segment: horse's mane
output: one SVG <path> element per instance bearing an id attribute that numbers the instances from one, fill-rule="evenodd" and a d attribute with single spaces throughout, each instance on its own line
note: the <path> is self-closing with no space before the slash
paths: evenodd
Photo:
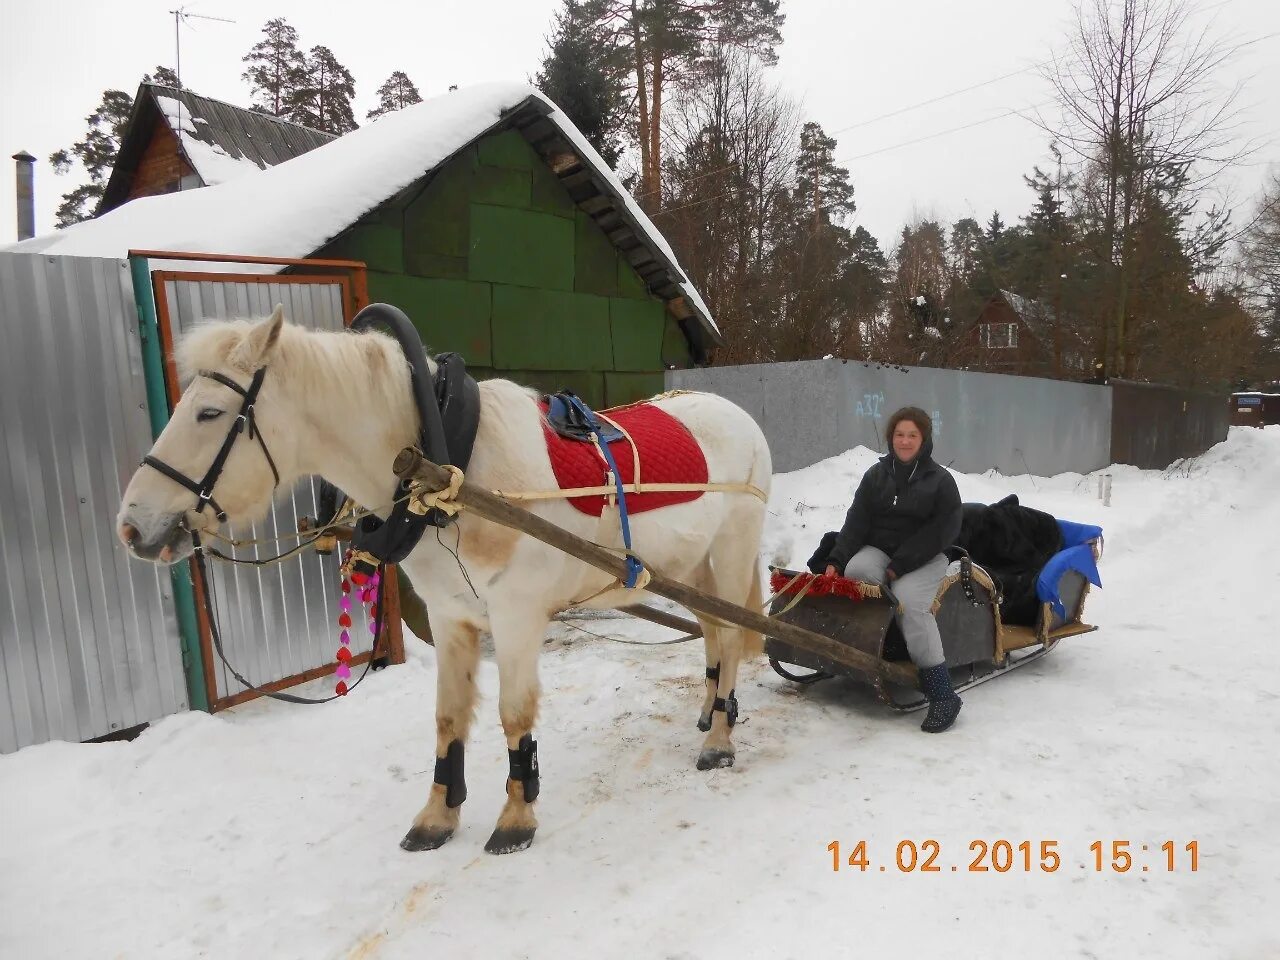
<path id="1" fill-rule="evenodd" d="M 323 390 L 337 378 L 346 382 L 361 383 L 363 388 L 373 391 L 384 391 L 389 409 L 409 394 L 410 368 L 394 338 L 380 332 L 318 331 L 285 322 L 270 363 L 272 377 L 296 383 L 305 390 Z M 237 319 L 204 321 L 195 325 L 180 338 L 174 354 L 181 383 L 187 384 L 200 370 L 227 366 L 235 350 L 259 321 Z M 538 391 L 513 384 L 524 394 L 536 399 Z M 428 365 L 434 375 L 435 361 L 428 355 Z"/>
<path id="2" fill-rule="evenodd" d="M 394 339 L 375 330 L 357 334 L 347 331 L 318 331 L 285 322 L 269 363 L 273 378 L 297 382 L 305 388 L 324 389 L 325 382 L 332 383 L 334 378 L 361 384 L 371 390 L 386 390 L 389 399 L 405 396 L 408 390 L 409 366 Z M 258 321 L 236 319 L 204 321 L 194 326 L 181 337 L 174 354 L 180 379 L 187 384 L 201 369 L 215 369 L 231 363 L 234 352 Z M 435 363 L 428 357 L 428 363 L 434 373 Z"/>

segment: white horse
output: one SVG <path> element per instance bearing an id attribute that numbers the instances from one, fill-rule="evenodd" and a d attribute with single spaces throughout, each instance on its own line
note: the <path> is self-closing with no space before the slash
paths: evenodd
<path id="1" fill-rule="evenodd" d="M 267 320 L 210 322 L 190 331 L 178 349 L 179 370 L 187 387 L 151 455 L 189 478 L 201 478 L 213 463 L 258 371 L 263 371 L 253 411 L 257 437 L 233 441 L 212 495 L 230 523 L 249 522 L 265 514 L 277 482 L 284 491 L 304 475 L 322 475 L 369 509 L 385 506 L 396 481 L 391 464 L 401 448 L 415 443 L 419 430 L 407 361 L 394 339 L 378 333 L 318 332 L 285 323 L 279 306 Z M 461 565 L 466 566 L 475 594 L 454 557 L 429 534 L 401 566 L 426 602 L 438 661 L 436 783 L 401 845 L 408 850 L 434 849 L 448 840 L 458 826 L 463 789 L 462 750 L 473 716 L 481 631 L 491 632 L 500 676 L 499 712 L 515 776 L 507 779 L 507 801 L 485 849 L 503 853 L 528 847 L 535 832 L 536 763 L 531 735 L 539 706 L 538 656 L 551 617 L 587 596 L 591 607 L 607 608 L 643 602 L 644 593 L 619 587 L 607 574 L 531 538 L 463 511 L 459 520 Z M 735 603 L 761 609 L 758 553 L 766 505 L 752 495 L 708 492 L 696 500 L 632 515 L 633 548 L 658 571 Z M 550 490 L 557 486 L 545 443 L 537 394 L 507 380 L 480 383 L 481 413 L 467 480 L 490 490 Z M 192 534 L 218 526 L 213 510 L 197 511 L 194 493 L 157 470 L 141 466 L 127 486 L 117 522 L 119 536 L 137 558 L 174 564 L 192 553 Z M 771 477 L 770 450 L 757 424 L 739 407 L 713 394 L 685 393 L 658 398 L 655 403 L 686 426 L 704 451 L 710 483 L 751 484 L 768 494 Z M 732 765 L 734 754 L 728 713 L 740 659 L 761 653 L 761 635 L 701 617 L 709 673 L 699 726 L 708 731 L 697 762 L 700 769 Z M 606 545 L 621 545 L 618 514 L 610 507 L 597 519 L 560 500 L 534 502 L 528 509 L 577 535 Z"/>

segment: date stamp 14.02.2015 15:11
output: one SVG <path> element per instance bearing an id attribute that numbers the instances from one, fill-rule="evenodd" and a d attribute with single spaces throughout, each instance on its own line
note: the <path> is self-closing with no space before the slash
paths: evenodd
<path id="1" fill-rule="evenodd" d="M 967 844 L 967 854 L 954 863 L 944 856 L 942 843 L 933 839 L 916 840 L 903 839 L 895 845 L 892 859 L 875 862 L 866 840 L 858 840 L 848 853 L 838 839 L 827 845 L 832 871 L 920 873 L 1054 873 L 1066 866 L 1058 840 L 1020 841 L 976 839 Z M 1183 843 L 1171 840 L 1147 843 L 1124 840 L 1094 840 L 1076 865 L 1079 869 L 1091 869 L 1096 873 L 1199 872 L 1199 843 L 1195 840 Z"/>

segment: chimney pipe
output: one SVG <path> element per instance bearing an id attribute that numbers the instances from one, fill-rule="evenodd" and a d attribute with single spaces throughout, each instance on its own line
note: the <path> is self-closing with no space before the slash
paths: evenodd
<path id="1" fill-rule="evenodd" d="M 34 199 L 33 185 L 35 157 L 24 151 L 12 156 L 16 164 L 17 241 L 29 239 L 35 235 Z"/>

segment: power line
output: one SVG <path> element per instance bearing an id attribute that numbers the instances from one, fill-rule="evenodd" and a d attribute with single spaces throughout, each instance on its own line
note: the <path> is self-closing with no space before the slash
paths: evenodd
<path id="1" fill-rule="evenodd" d="M 965 87 L 945 92 L 935 96 L 828 132 L 824 131 L 825 135 L 833 137 L 841 133 L 871 125 L 880 121 L 902 115 L 991 85 L 1018 76 L 1046 67 L 1056 62 L 1053 57 L 1016 70 L 993 77 Z M 736 168 L 732 163 L 694 176 L 683 182 L 687 184 Z M 1279 35 L 1274 33 L 1243 42 L 1232 49 L 1233 53 L 1244 48 Z M 1196 12 L 1203 14 L 1233 3 L 1237 0 L 1221 0 Z"/>
<path id="2" fill-rule="evenodd" d="M 833 164 L 845 164 L 930 140 L 1013 116 L 1023 117 L 1022 111 L 1035 110 L 1056 102 L 1052 99 L 1038 104 L 1018 109 L 1012 109 L 998 115 L 932 133 L 861 154 L 832 159 Z M 1045 61 L 957 90 L 860 122 L 833 132 L 838 133 L 863 126 L 968 92 L 1039 68 L 1054 61 Z M 711 196 L 661 209 L 656 216 L 694 208 L 734 194 L 736 189 L 730 189 Z M 716 174 L 735 169 L 735 165 L 730 164 L 697 175 L 682 182 L 683 187 Z M 1233 48 L 1234 52 L 1264 41 L 1280 36 L 1280 30 L 1239 43 Z M 1223 0 L 1199 11 L 1205 13 L 1234 2 L 1234 0 Z M 795 187 L 799 178 L 793 178 L 780 185 L 784 187 Z M 818 210 L 834 208 L 840 204 L 819 205 Z"/>
<path id="3" fill-rule="evenodd" d="M 1053 61 L 1044 61 L 978 83 L 973 85 L 939 95 L 923 101 L 863 120 L 831 132 L 830 136 L 856 129 L 937 103 L 1043 67 Z"/>
<path id="4" fill-rule="evenodd" d="M 1022 111 L 1036 109 L 1054 101 L 1047 101 L 1043 103 L 1018 109 L 1012 109 L 1000 114 L 898 143 L 859 155 L 833 158 L 832 164 L 844 164 L 901 148 L 1014 116 L 1022 117 Z M 737 190 L 731 189 L 712 196 L 665 208 L 658 212 L 659 216 L 697 207 L 734 194 Z M 793 179 L 783 184 L 784 188 L 798 185 L 798 179 Z M 825 204 L 818 206 L 819 210 L 829 209 L 839 206 L 838 204 Z M 686 183 L 696 182 L 694 178 Z"/>

